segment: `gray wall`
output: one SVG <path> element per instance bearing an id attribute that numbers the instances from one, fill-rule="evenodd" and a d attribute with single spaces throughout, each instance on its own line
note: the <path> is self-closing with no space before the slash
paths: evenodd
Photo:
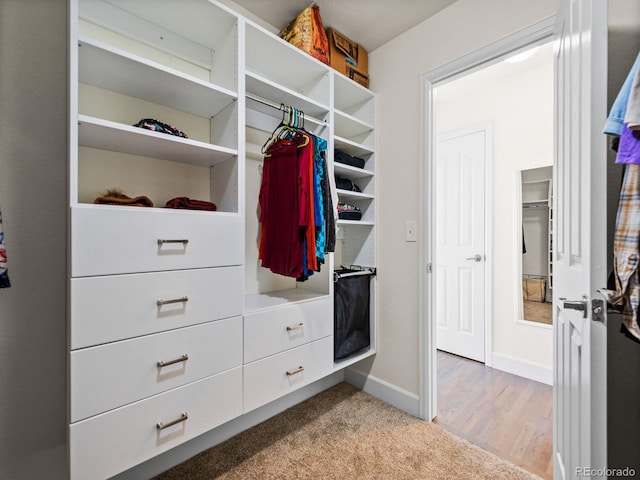
<path id="1" fill-rule="evenodd" d="M 67 226 L 66 189 L 67 165 L 67 8 L 65 0 L 0 0 L 0 206 L 2 210 L 9 269 L 12 288 L 0 289 L 0 478 L 13 480 L 60 479 L 66 477 L 66 334 L 67 263 L 66 246 Z"/>
<path id="2" fill-rule="evenodd" d="M 621 320 L 618 314 L 610 314 L 608 319 L 607 334 L 607 357 L 608 467 L 615 468 L 633 467 L 640 476 L 640 378 L 637 371 L 640 366 L 640 345 L 625 337 L 619 332 Z M 612 104 L 640 49 L 640 3 L 636 0 L 617 0 L 609 3 L 609 52 L 608 105 Z M 621 179 L 622 167 L 614 164 L 616 154 L 610 153 L 608 167 L 608 223 L 609 252 L 612 252 L 613 234 Z M 611 262 L 614 256 L 610 255 Z"/>

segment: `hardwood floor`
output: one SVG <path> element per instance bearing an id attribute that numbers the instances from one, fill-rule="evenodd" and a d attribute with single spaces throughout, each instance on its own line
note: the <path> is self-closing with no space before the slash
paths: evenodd
<path id="1" fill-rule="evenodd" d="M 545 479 L 552 479 L 552 387 L 547 385 L 490 368 L 480 363 L 443 352 L 437 352 L 438 385 L 438 415 L 434 422 L 453 433 Z"/>

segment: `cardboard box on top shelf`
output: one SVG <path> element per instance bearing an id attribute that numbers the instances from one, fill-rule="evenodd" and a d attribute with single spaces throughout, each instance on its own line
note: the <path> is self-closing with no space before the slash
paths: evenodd
<path id="1" fill-rule="evenodd" d="M 329 59 L 331 67 L 367 88 L 369 87 L 368 61 L 368 54 L 364 48 L 332 28 L 328 28 L 326 32 L 329 46 Z"/>

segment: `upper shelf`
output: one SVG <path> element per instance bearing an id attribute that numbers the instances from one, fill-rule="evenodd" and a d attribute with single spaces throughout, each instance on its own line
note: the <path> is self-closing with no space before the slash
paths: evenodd
<path id="1" fill-rule="evenodd" d="M 375 176 L 375 172 L 355 167 L 337 162 L 334 162 L 333 166 L 335 174 L 339 176 L 353 180 L 364 178 L 371 178 Z"/>
<path id="2" fill-rule="evenodd" d="M 336 111 L 334 116 L 335 128 L 335 134 L 346 139 L 351 139 L 368 134 L 374 130 L 373 124 L 365 122 L 351 115 L 338 111 Z"/>
<path id="3" fill-rule="evenodd" d="M 245 59 L 247 72 L 276 83 L 292 91 L 311 99 L 321 105 L 330 105 L 329 72 L 329 67 L 269 32 L 254 24 L 247 22 L 246 29 L 246 46 Z"/>
<path id="4" fill-rule="evenodd" d="M 227 8 L 213 3 L 208 0 L 170 1 L 157 2 L 122 0 L 79 0 L 79 13 L 81 18 L 114 32 L 123 33 L 131 40 L 188 61 L 196 65 L 209 69 L 221 60 L 229 67 L 236 63 L 233 58 L 238 48 L 228 42 L 232 37 L 238 21 L 237 15 Z"/>
<path id="5" fill-rule="evenodd" d="M 214 166 L 237 155 L 237 150 L 227 148 L 135 127 L 79 114 L 79 124 L 78 128 L 79 144 L 83 146 L 160 159 L 201 166 Z"/>
<path id="6" fill-rule="evenodd" d="M 222 87 L 212 84 L 157 63 L 92 39 L 81 37 L 79 41 L 79 81 L 88 84 L 173 108 L 207 118 L 213 117 L 238 98 L 237 93 Z"/>

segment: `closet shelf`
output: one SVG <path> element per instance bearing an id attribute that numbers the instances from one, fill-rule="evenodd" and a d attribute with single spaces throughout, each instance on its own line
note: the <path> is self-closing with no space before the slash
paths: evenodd
<path id="1" fill-rule="evenodd" d="M 180 209 L 167 208 L 161 205 L 157 205 L 154 207 L 138 207 L 114 205 L 87 203 L 79 203 L 73 205 L 73 209 L 86 209 L 94 211 L 104 210 L 107 211 L 119 211 L 119 214 L 126 215 L 130 213 L 139 213 L 142 211 L 147 214 L 154 215 L 154 214 L 161 215 L 167 214 L 179 216 L 210 217 L 225 217 L 230 218 L 239 217 L 239 214 L 234 212 L 211 211 Z"/>
<path id="2" fill-rule="evenodd" d="M 335 107 L 342 111 L 349 111 L 353 108 L 371 101 L 374 99 L 374 94 L 369 90 L 345 76 L 343 75 L 335 75 L 334 79 L 335 91 Z"/>
<path id="3" fill-rule="evenodd" d="M 245 295 L 244 309 L 245 315 L 261 311 L 275 309 L 295 303 L 302 303 L 331 297 L 326 294 L 322 294 L 298 288 L 274 291 L 265 293 Z"/>
<path id="4" fill-rule="evenodd" d="M 366 227 L 371 227 L 375 225 L 375 222 L 371 221 L 346 220 L 339 219 L 337 222 L 338 225 L 356 225 Z"/>
<path id="5" fill-rule="evenodd" d="M 79 144 L 83 146 L 135 155 L 155 158 L 187 164 L 202 166 L 213 166 L 232 158 L 238 154 L 237 150 L 179 137 L 83 115 L 78 115 L 78 122 Z"/>
<path id="6" fill-rule="evenodd" d="M 361 178 L 370 178 L 375 176 L 374 172 L 344 164 L 341 164 L 337 162 L 334 162 L 334 173 L 339 176 L 353 180 Z"/>
<path id="7" fill-rule="evenodd" d="M 91 85 L 207 118 L 213 117 L 237 99 L 237 93 L 157 63 L 86 37 L 79 37 L 79 81 Z"/>
<path id="8" fill-rule="evenodd" d="M 211 69 L 212 52 L 219 55 L 237 22 L 237 14 L 227 7 L 209 2 L 203 6 L 196 2 L 164 2 L 161 8 L 153 8 L 148 2 L 125 0 L 110 0 L 106 2 L 92 0 L 88 1 L 79 1 L 79 17 L 107 29 L 122 32 L 130 32 L 133 39 L 157 49 L 171 54 L 207 69 Z"/>
<path id="9" fill-rule="evenodd" d="M 303 54 L 301 50 L 252 22 L 247 21 L 246 28 L 246 69 L 269 78 L 275 82 L 297 91 L 309 90 L 312 85 L 316 85 L 323 77 L 328 83 L 329 67 L 309 55 Z M 326 97 L 327 104 L 330 99 Z"/>
<path id="10" fill-rule="evenodd" d="M 364 359 L 374 355 L 376 352 L 374 348 L 371 346 L 366 348 L 365 348 L 360 351 L 356 352 L 348 357 L 338 360 L 334 360 L 334 370 L 337 371 L 341 370 L 351 365 Z"/>
<path id="11" fill-rule="evenodd" d="M 328 115 L 329 107 L 320 103 L 301 93 L 280 85 L 269 79 L 251 71 L 246 71 L 246 88 L 247 92 L 275 103 L 280 103 L 293 106 L 301 110 L 307 115 L 320 119 Z"/>
<path id="12" fill-rule="evenodd" d="M 335 148 L 338 148 L 352 155 L 357 156 L 364 156 L 369 155 L 373 153 L 373 149 L 366 145 L 334 134 L 334 142 Z"/>
<path id="13" fill-rule="evenodd" d="M 346 200 L 371 200 L 375 199 L 375 196 L 370 194 L 352 191 L 340 189 L 337 189 L 337 193 L 341 199 Z"/>
<path id="14" fill-rule="evenodd" d="M 351 115 L 336 110 L 334 118 L 336 133 L 348 139 L 364 134 L 372 132 L 375 128 L 370 124 L 365 122 Z"/>

